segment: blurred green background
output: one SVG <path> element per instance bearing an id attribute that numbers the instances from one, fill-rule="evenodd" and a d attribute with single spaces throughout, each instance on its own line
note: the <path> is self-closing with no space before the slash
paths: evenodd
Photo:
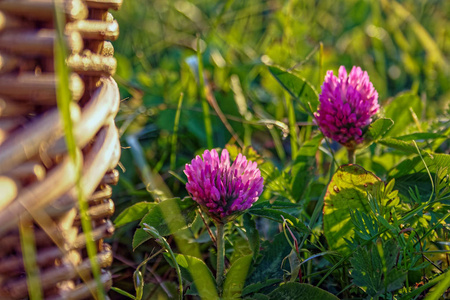
<path id="1" fill-rule="evenodd" d="M 115 77 L 119 84 L 123 101 L 116 121 L 121 133 L 123 173 L 118 186 L 114 189 L 117 212 L 138 201 L 152 201 L 152 197 L 185 196 L 186 192 L 182 183 L 184 165 L 207 146 L 202 106 L 202 94 L 196 78 L 197 62 L 197 43 L 200 47 L 206 86 L 210 92 L 208 100 L 217 103 L 217 107 L 209 107 L 213 131 L 213 147 L 224 147 L 227 142 L 235 143 L 230 131 L 218 115 L 222 114 L 244 145 L 251 145 L 265 158 L 269 159 L 281 168 L 290 162 L 292 150 L 288 136 L 288 96 L 268 71 L 266 64 L 273 64 L 291 71 L 307 80 L 319 92 L 327 69 L 336 72 L 341 64 L 349 71 L 354 64 L 367 71 L 379 95 L 379 102 L 384 105 L 401 92 L 411 91 L 419 96 L 425 109 L 419 119 L 447 123 L 450 98 L 449 70 L 450 44 L 450 1 L 431 0 L 381 1 L 358 0 L 340 1 L 327 0 L 307 1 L 256 0 L 252 1 L 166 0 L 124 0 L 122 10 L 113 13 L 120 25 L 120 37 L 114 44 L 118 67 Z M 123 269 L 141 262 L 145 251 L 132 253 L 130 233 L 136 224 L 119 229 L 113 242 L 118 257 L 125 261 Z M 296 133 L 300 144 L 308 139 L 316 128 L 301 107 L 294 104 L 298 129 Z M 181 93 L 184 94 L 178 129 L 174 129 L 175 118 Z M 121 267 L 117 267 L 117 276 L 130 279 L 133 269 L 120 273 Z"/>
<path id="2" fill-rule="evenodd" d="M 220 77 L 214 76 L 214 80 L 226 93 L 229 83 L 226 76 L 237 74 L 244 88 L 250 88 L 251 84 L 262 85 L 258 77 L 261 72 L 261 57 L 265 56 L 274 63 L 289 68 L 303 62 L 296 70 L 316 86 L 319 80 L 317 55 L 312 54 L 308 61 L 304 62 L 322 41 L 324 48 L 324 69 L 336 69 L 341 65 L 349 66 L 358 65 L 367 70 L 382 99 L 411 87 L 425 93 L 429 99 L 438 100 L 448 92 L 448 57 L 450 46 L 449 20 L 450 10 L 450 1 L 431 0 L 427 1 L 412 0 L 399 2 L 386 0 L 380 1 L 276 1 L 201 1 L 134 0 L 124 2 L 123 8 L 115 14 L 120 24 L 121 34 L 115 46 L 120 68 L 117 75 L 125 81 L 130 82 L 145 90 L 148 98 L 177 99 L 188 76 L 184 72 L 184 58 L 194 54 L 197 34 L 201 37 L 205 63 L 208 70 L 217 72 Z"/>

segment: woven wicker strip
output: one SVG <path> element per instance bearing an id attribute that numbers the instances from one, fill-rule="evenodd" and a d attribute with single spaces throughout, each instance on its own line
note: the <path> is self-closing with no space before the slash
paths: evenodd
<path id="1" fill-rule="evenodd" d="M 55 73 L 53 59 L 53 49 L 56 38 L 54 23 L 54 0 L 0 0 L 0 271 L 0 299 L 24 299 L 28 297 L 28 290 L 19 231 L 19 223 L 28 224 L 34 233 L 36 248 L 36 262 L 45 299 L 91 299 L 96 289 L 96 283 L 92 275 L 91 264 L 86 252 L 86 238 L 81 228 L 78 207 L 78 194 L 75 185 L 77 170 L 67 154 L 62 121 L 56 106 L 56 88 L 58 77 Z M 82 155 L 81 181 L 84 195 L 87 200 L 93 229 L 92 233 L 97 249 L 97 262 L 101 269 L 101 281 L 106 291 L 111 287 L 112 279 L 107 269 L 112 263 L 112 248 L 102 241 L 114 233 L 114 227 L 109 218 L 114 212 L 111 186 L 118 182 L 118 173 L 115 169 L 120 156 L 120 147 L 118 133 L 114 122 L 119 106 L 119 94 L 117 85 L 112 78 L 116 68 L 113 45 L 108 41 L 117 39 L 119 26 L 107 9 L 119 9 L 123 0 L 63 0 L 66 19 L 65 40 L 69 53 L 67 64 L 71 71 L 69 87 L 72 93 L 72 116 L 74 137 Z"/>

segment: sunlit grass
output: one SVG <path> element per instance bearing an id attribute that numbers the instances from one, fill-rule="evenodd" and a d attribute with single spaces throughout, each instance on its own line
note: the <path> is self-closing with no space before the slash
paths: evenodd
<path id="1" fill-rule="evenodd" d="M 54 61 L 58 84 L 56 90 L 58 108 L 63 121 L 65 138 L 68 154 L 77 170 L 76 187 L 78 199 L 78 207 L 82 228 L 86 238 L 86 247 L 91 266 L 92 273 L 97 284 L 97 288 L 91 292 L 96 299 L 105 299 L 105 293 L 100 276 L 100 268 L 96 259 L 97 252 L 96 245 L 93 238 L 92 231 L 92 225 L 90 216 L 88 213 L 89 206 L 83 190 L 81 182 L 82 164 L 83 166 L 82 155 L 76 144 L 71 113 L 72 96 L 69 87 L 69 70 L 66 64 L 67 52 L 64 35 L 65 22 L 65 18 L 59 3 L 55 2 L 55 14 L 57 38 L 54 48 Z"/>
<path id="2" fill-rule="evenodd" d="M 21 240 L 22 255 L 25 269 L 27 277 L 28 293 L 31 300 L 38 300 L 43 299 L 43 295 L 41 286 L 39 269 L 36 260 L 37 254 L 33 226 L 32 222 L 21 220 L 19 222 L 20 242 Z"/>

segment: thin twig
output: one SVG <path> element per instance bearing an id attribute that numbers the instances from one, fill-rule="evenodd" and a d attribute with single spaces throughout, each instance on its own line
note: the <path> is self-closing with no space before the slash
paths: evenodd
<path id="1" fill-rule="evenodd" d="M 319 49 L 320 44 L 318 45 L 316 45 L 311 52 L 307 55 L 305 59 L 297 63 L 293 66 L 290 68 L 286 70 L 289 72 L 290 72 L 295 69 L 301 66 L 307 62 L 309 61 L 309 60 Z"/>
<path id="2" fill-rule="evenodd" d="M 210 237 L 215 246 L 217 246 L 216 240 L 213 233 L 212 232 L 205 219 L 200 208 L 198 208 L 199 215 L 201 216 L 202 220 L 206 227 L 209 235 L 210 235 Z"/>
<path id="3" fill-rule="evenodd" d="M 444 273 L 444 271 L 437 265 L 422 253 L 423 257 L 424 258 L 429 262 L 442 273 Z"/>
<path id="4" fill-rule="evenodd" d="M 239 145 L 242 149 L 244 147 L 244 143 L 242 141 L 236 133 L 228 121 L 228 120 L 220 108 L 212 92 L 209 82 L 205 79 L 205 94 L 206 98 L 209 103 L 213 108 L 224 125 L 229 132 Z"/>
<path id="5" fill-rule="evenodd" d="M 171 292 L 168 289 L 165 283 L 159 275 L 154 271 L 152 267 L 147 265 L 146 270 L 147 270 L 153 275 L 156 280 L 156 281 L 164 292 L 166 293 L 169 298 L 172 298 L 173 296 Z M 164 250 L 166 249 L 161 249 Z"/>

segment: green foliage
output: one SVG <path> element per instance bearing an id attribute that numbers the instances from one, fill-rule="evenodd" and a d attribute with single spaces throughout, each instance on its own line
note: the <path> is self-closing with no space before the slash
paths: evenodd
<path id="1" fill-rule="evenodd" d="M 301 264 L 299 259 L 298 254 L 293 248 L 290 253 L 287 257 L 287 258 L 289 262 L 290 269 L 289 271 L 285 271 L 285 275 L 290 277 L 289 282 L 294 282 L 297 280 L 299 272 L 301 272 Z"/>
<path id="2" fill-rule="evenodd" d="M 128 207 L 119 214 L 114 221 L 115 226 L 118 227 L 122 226 L 131 222 L 142 219 L 149 211 L 151 208 L 157 204 L 153 202 L 140 202 Z"/>
<path id="3" fill-rule="evenodd" d="M 368 128 L 364 135 L 364 144 L 366 145 L 370 145 L 373 141 L 377 141 L 384 136 L 385 136 L 387 132 L 391 129 L 394 123 L 395 122 L 391 119 L 385 118 L 380 118 L 371 123 Z"/>
<path id="4" fill-rule="evenodd" d="M 142 299 L 144 286 L 144 280 L 141 272 L 139 271 L 141 270 L 136 270 L 133 275 L 133 281 L 136 292 L 136 297 L 134 298 L 138 300 Z"/>
<path id="5" fill-rule="evenodd" d="M 266 193 L 270 193 L 277 197 L 287 200 L 292 203 L 296 203 L 295 198 L 290 187 L 290 183 L 291 179 L 288 171 L 281 172 L 271 163 L 265 163 L 259 167 L 265 180 L 265 187 Z"/>
<path id="6" fill-rule="evenodd" d="M 245 147 L 242 149 L 235 145 L 231 145 L 227 144 L 225 147 L 228 151 L 231 159 L 234 160 L 238 155 L 240 153 L 246 157 L 249 160 L 253 162 L 258 162 L 256 163 L 260 164 L 264 163 L 264 161 L 258 153 L 251 147 Z"/>
<path id="7" fill-rule="evenodd" d="M 127 297 L 134 300 L 136 299 L 136 297 L 125 291 L 119 288 L 115 287 L 111 287 L 111 290 L 118 293 L 123 296 Z"/>
<path id="8" fill-rule="evenodd" d="M 242 294 L 242 291 L 244 287 L 246 277 L 251 265 L 252 261 L 252 255 L 248 255 L 240 258 L 233 263 L 231 267 L 228 271 L 224 287 L 224 296 L 223 294 L 224 299 L 239 299 Z"/>
<path id="9" fill-rule="evenodd" d="M 296 200 L 301 199 L 305 192 L 308 185 L 313 177 L 313 166 L 315 162 L 315 156 L 323 138 L 323 134 L 318 134 L 310 140 L 305 142 L 299 150 L 299 154 L 295 157 L 291 171 L 292 180 L 291 181 L 291 189 L 292 197 Z"/>
<path id="10" fill-rule="evenodd" d="M 252 215 L 261 217 L 278 222 L 279 223 L 283 223 L 284 219 L 289 220 L 296 230 L 303 233 L 309 232 L 308 228 L 297 218 L 293 215 L 288 212 L 292 211 L 295 215 L 295 213 L 298 209 L 298 205 L 286 202 L 276 202 L 270 203 L 269 201 L 265 201 L 254 205 L 250 208 L 248 212 Z"/>
<path id="11" fill-rule="evenodd" d="M 420 98 L 416 95 L 412 93 L 406 93 L 400 95 L 391 101 L 389 104 L 384 107 L 385 113 L 386 118 L 389 118 L 395 121 L 394 125 L 387 135 L 391 136 L 397 136 L 404 132 L 410 124 L 414 123 L 414 114 L 419 117 L 422 113 L 422 102 Z"/>
<path id="12" fill-rule="evenodd" d="M 428 170 L 433 177 L 441 170 L 450 167 L 450 155 L 446 154 L 432 154 L 424 156 L 422 161 L 420 157 L 416 156 L 405 160 L 392 169 L 389 175 L 391 178 L 395 178 L 396 182 L 396 186 L 401 194 L 408 196 L 411 187 L 417 187 L 419 194 L 420 203 L 426 201 L 434 191 L 433 183 L 429 177 Z"/>
<path id="13" fill-rule="evenodd" d="M 385 138 L 380 140 L 377 142 L 383 145 L 395 149 L 407 154 L 412 154 L 417 153 L 416 149 L 413 143 L 409 141 L 405 141 L 401 139 L 393 138 Z"/>
<path id="14" fill-rule="evenodd" d="M 286 283 L 275 290 L 269 294 L 269 299 L 274 300 L 280 299 L 293 300 L 299 299 L 300 296 L 301 299 L 310 300 L 320 299 L 327 300 L 331 300 L 340 299 L 336 297 L 336 296 L 316 287 L 307 284 L 295 283 Z"/>
<path id="15" fill-rule="evenodd" d="M 256 227 L 256 223 L 255 222 L 250 215 L 251 214 L 244 214 L 243 219 L 243 224 L 248 241 L 249 245 L 253 252 L 253 257 L 255 258 L 258 256 L 260 248 L 260 236 L 258 231 Z"/>
<path id="16" fill-rule="evenodd" d="M 249 275 L 246 282 L 247 288 L 245 289 L 243 294 L 249 293 L 249 290 L 255 292 L 267 285 L 263 282 L 268 282 L 269 286 L 273 284 L 272 279 L 280 278 L 277 281 L 280 282 L 283 274 L 282 265 L 284 258 L 288 256 L 291 250 L 290 246 L 286 240 L 284 234 L 282 233 L 276 235 L 272 242 L 265 241 L 261 246 L 261 259 L 254 266 L 254 270 Z M 263 283 L 262 285 L 258 285 L 258 289 L 253 289 L 251 285 Z"/>
<path id="17" fill-rule="evenodd" d="M 366 293 L 373 297 L 400 289 L 403 285 L 406 278 L 406 273 L 396 267 L 396 261 L 400 250 L 395 240 L 391 240 L 377 244 L 370 244 L 370 247 L 358 247 L 350 260 L 353 269 L 351 273 L 354 283 L 358 286 L 364 289 Z"/>
<path id="18" fill-rule="evenodd" d="M 215 285 L 215 281 L 213 276 L 211 272 L 204 262 L 198 258 L 187 255 L 175 254 L 176 261 L 182 270 L 183 278 L 185 278 L 194 284 L 194 287 L 191 288 L 191 292 L 187 294 L 196 295 L 200 295 L 204 299 L 218 299 L 217 292 Z"/>
<path id="19" fill-rule="evenodd" d="M 354 226 L 354 232 L 358 238 L 364 241 L 369 241 L 373 239 L 378 235 L 379 231 L 379 227 L 376 219 L 365 213 L 355 209 L 355 212 L 350 211 L 350 215 L 352 223 Z"/>
<path id="20" fill-rule="evenodd" d="M 293 98 L 297 100 L 302 109 L 306 112 L 312 113 L 316 111 L 319 103 L 318 99 L 318 95 L 310 83 L 300 77 L 283 70 L 279 68 L 273 66 L 269 66 L 269 71 L 274 77 L 281 85 Z"/>
<path id="21" fill-rule="evenodd" d="M 169 257 L 171 262 L 175 267 L 177 273 L 179 284 L 179 300 L 183 299 L 183 281 L 181 273 L 180 266 L 178 263 L 177 259 L 170 246 L 167 242 L 164 237 L 161 236 L 157 230 L 153 227 L 145 223 L 143 225 L 143 230 L 153 238 L 154 238 L 159 245 L 168 252 Z M 136 300 L 140 300 L 143 296 L 144 282 L 142 274 L 139 269 L 141 266 L 146 264 L 149 259 L 146 259 L 140 264 L 134 273 L 133 279 L 136 292 Z"/>
<path id="22" fill-rule="evenodd" d="M 143 227 L 143 224 L 147 224 L 157 230 L 161 236 L 165 236 L 173 234 L 191 225 L 194 221 L 196 217 L 196 209 L 197 207 L 191 198 L 185 198 L 182 200 L 179 198 L 173 198 L 161 202 L 152 206 L 142 219 L 140 223 L 141 227 Z M 140 228 L 136 230 L 133 240 L 133 248 L 135 249 L 144 242 L 151 238 L 149 235 L 144 232 L 144 228 Z M 175 214 L 178 210 L 181 214 Z M 141 215 L 140 211 L 137 215 Z"/>

